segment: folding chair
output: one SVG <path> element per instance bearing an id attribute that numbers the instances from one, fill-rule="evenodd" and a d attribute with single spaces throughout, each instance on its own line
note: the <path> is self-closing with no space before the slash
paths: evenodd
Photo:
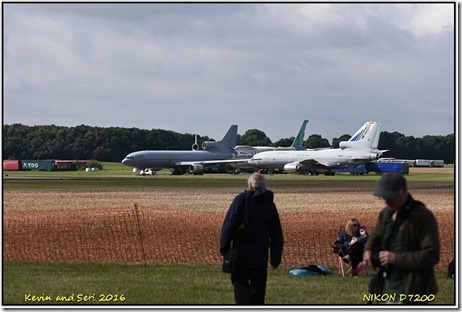
<path id="1" fill-rule="evenodd" d="M 342 251 L 339 245 L 335 245 L 334 247 L 333 245 L 333 252 L 337 254 L 339 275 L 340 275 L 345 278 L 345 274 L 349 274 L 352 269 L 350 263 L 345 262 L 344 258 L 345 256 Z M 342 237 L 345 233 L 345 227 L 340 225 L 339 229 L 338 238 Z M 349 267 L 346 272 L 345 271 L 346 267 Z"/>
<path id="2" fill-rule="evenodd" d="M 337 254 L 338 260 L 338 264 L 339 276 L 340 274 L 343 278 L 344 276 L 349 274 L 352 270 L 351 264 L 350 260 L 346 260 L 344 257 L 346 256 L 342 251 L 339 245 L 335 245 L 334 247 L 333 245 L 333 252 Z M 344 226 L 340 226 L 338 236 L 339 238 L 345 234 L 345 228 Z M 366 226 L 362 225 L 359 229 L 366 231 Z M 366 274 L 368 274 L 368 270 L 367 268 Z"/>

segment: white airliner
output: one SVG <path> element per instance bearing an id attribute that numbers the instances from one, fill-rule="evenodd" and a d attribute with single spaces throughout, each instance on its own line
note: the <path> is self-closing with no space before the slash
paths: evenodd
<path id="1" fill-rule="evenodd" d="M 272 170 L 277 169 L 288 173 L 307 172 L 326 172 L 326 174 L 332 174 L 331 170 L 341 168 L 350 168 L 378 159 L 386 150 L 378 150 L 379 141 L 381 130 L 381 124 L 376 122 L 367 122 L 347 141 L 343 141 L 339 143 L 339 148 L 333 149 L 310 150 L 298 151 L 268 151 L 259 153 L 253 156 L 247 163 L 255 168 Z"/>
<path id="2" fill-rule="evenodd" d="M 122 161 L 122 164 L 136 168 L 136 171 L 140 170 L 143 172 L 146 170 L 153 172 L 166 168 L 172 168 L 174 174 L 184 173 L 188 168 L 191 173 L 199 174 L 203 172 L 206 165 L 211 165 L 216 164 L 218 160 L 232 159 L 235 155 L 233 148 L 236 146 L 238 125 L 232 125 L 221 141 L 205 141 L 202 145 L 203 150 L 199 150 L 197 142 L 194 144 L 191 151 L 183 150 L 153 150 L 139 151 L 128 154 Z"/>

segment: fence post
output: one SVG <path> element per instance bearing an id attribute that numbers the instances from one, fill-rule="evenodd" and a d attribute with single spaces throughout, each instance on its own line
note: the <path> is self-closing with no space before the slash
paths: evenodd
<path id="1" fill-rule="evenodd" d="M 145 250 L 143 240 L 141 228 L 139 218 L 138 208 L 138 204 L 136 203 L 134 203 L 135 211 L 136 222 L 138 230 L 139 237 L 142 250 L 142 254 L 145 267 L 147 265 L 146 258 Z"/>

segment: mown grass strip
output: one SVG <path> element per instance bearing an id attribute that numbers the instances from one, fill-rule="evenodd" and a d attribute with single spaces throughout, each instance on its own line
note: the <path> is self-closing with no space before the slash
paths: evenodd
<path id="1" fill-rule="evenodd" d="M 84 172 L 13 172 L 4 177 L 3 184 L 5 190 L 32 189 L 42 190 L 55 189 L 116 189 L 125 188 L 129 189 L 138 188 L 160 188 L 165 187 L 169 188 L 188 187 L 245 187 L 249 174 L 234 175 L 230 174 L 213 174 L 197 176 L 191 175 L 174 176 L 164 172 L 156 176 L 144 177 L 129 175 L 111 175 L 105 174 L 101 171 L 88 173 Z M 266 175 L 269 187 L 308 187 L 314 184 L 323 185 L 331 185 L 337 183 L 377 183 L 380 176 L 373 174 L 361 176 L 344 175 L 328 176 L 321 175 L 317 176 L 279 174 L 275 175 Z M 409 183 L 454 183 L 454 174 L 450 172 L 431 172 L 429 173 L 416 173 L 406 176 Z"/>
<path id="2" fill-rule="evenodd" d="M 19 263 L 5 262 L 3 266 L 4 283 L 3 305 L 22 304 L 44 305 L 59 304 L 97 304 L 148 305 L 226 305 L 234 303 L 230 276 L 221 272 L 220 267 L 204 265 L 170 264 L 131 265 L 113 264 Z M 332 267 L 333 273 L 327 276 L 292 276 L 287 272 L 292 268 L 282 267 L 277 270 L 270 270 L 268 276 L 267 305 L 361 305 L 367 303 L 367 286 L 370 276 L 351 277 L 341 278 Z M 440 271 L 436 273 L 439 290 L 432 304 L 454 305 L 454 280 L 446 278 L 446 272 Z"/>

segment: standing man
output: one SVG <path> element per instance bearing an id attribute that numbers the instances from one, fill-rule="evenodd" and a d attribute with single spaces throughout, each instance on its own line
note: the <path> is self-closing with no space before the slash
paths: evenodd
<path id="1" fill-rule="evenodd" d="M 374 195 L 383 198 L 387 206 L 380 212 L 378 220 L 366 245 L 363 259 L 370 265 L 380 266 L 384 271 L 384 277 L 383 294 L 396 294 L 396 303 L 417 304 L 416 299 L 434 295 L 438 290 L 433 267 L 438 263 L 440 254 L 440 247 L 437 222 L 432 212 L 421 202 L 413 199 L 408 190 L 405 178 L 400 173 L 385 173 L 381 178 L 375 191 Z"/>
<path id="2" fill-rule="evenodd" d="M 264 176 L 258 173 L 254 173 L 248 179 L 248 190 L 237 195 L 234 199 L 225 217 L 221 233 L 220 252 L 223 256 L 230 248 L 232 243 L 239 251 L 243 263 L 241 271 L 231 273 L 231 279 L 234 289 L 234 296 L 237 304 L 264 304 L 267 278 L 268 254 L 270 249 L 270 264 L 274 270 L 280 265 L 283 247 L 283 233 L 277 209 L 273 201 L 274 193 L 266 189 L 266 180 Z"/>

